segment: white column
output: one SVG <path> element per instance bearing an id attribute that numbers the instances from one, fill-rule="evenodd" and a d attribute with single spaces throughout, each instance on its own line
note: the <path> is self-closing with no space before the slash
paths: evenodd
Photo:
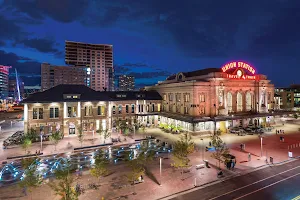
<path id="1" fill-rule="evenodd" d="M 63 106 L 64 104 L 63 110 L 64 108 L 64 118 L 67 118 L 67 106 L 65 101 L 64 103 Z"/>
<path id="2" fill-rule="evenodd" d="M 78 102 L 77 105 L 77 117 L 81 117 L 81 102 Z"/>

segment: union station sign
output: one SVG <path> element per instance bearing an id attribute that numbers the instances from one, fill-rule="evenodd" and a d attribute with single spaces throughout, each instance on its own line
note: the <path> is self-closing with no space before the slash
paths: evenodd
<path id="1" fill-rule="evenodd" d="M 255 80 L 259 77 L 255 75 L 256 71 L 252 66 L 244 62 L 239 61 L 235 61 L 226 64 L 221 67 L 223 73 L 226 73 L 227 78 L 234 79 L 240 79 Z"/>

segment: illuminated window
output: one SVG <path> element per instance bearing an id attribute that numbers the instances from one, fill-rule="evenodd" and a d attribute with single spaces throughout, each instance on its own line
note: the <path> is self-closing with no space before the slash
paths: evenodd
<path id="1" fill-rule="evenodd" d="M 163 100 L 166 101 L 167 99 L 167 95 L 165 94 L 163 94 Z"/>
<path id="2" fill-rule="evenodd" d="M 188 107 L 186 105 L 184 108 L 184 114 L 188 114 Z"/>
<path id="3" fill-rule="evenodd" d="M 98 106 L 97 110 L 97 114 L 103 116 L 105 115 L 105 106 Z"/>
<path id="4" fill-rule="evenodd" d="M 49 118 L 58 118 L 59 116 L 59 108 L 57 107 L 53 107 L 55 108 L 51 107 L 50 109 L 50 113 L 48 114 L 50 114 Z"/>
<path id="5" fill-rule="evenodd" d="M 92 116 L 92 106 L 85 106 L 85 116 Z"/>
<path id="6" fill-rule="evenodd" d="M 169 95 L 169 101 L 173 101 L 173 93 L 172 93 L 167 94 Z"/>
<path id="7" fill-rule="evenodd" d="M 185 95 L 184 93 L 184 102 L 189 102 L 190 100 L 190 94 L 186 93 Z"/>
<path id="8" fill-rule="evenodd" d="M 33 108 L 33 119 L 43 119 L 43 108 Z"/>
<path id="9" fill-rule="evenodd" d="M 205 94 L 200 94 L 200 99 L 199 97 L 200 102 L 205 102 Z"/>
<path id="10" fill-rule="evenodd" d="M 181 100 L 181 93 L 176 93 L 175 95 L 177 103 L 178 102 L 182 101 Z"/>

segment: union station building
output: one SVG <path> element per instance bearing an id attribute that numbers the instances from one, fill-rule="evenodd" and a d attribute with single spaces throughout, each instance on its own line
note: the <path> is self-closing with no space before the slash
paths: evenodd
<path id="1" fill-rule="evenodd" d="M 219 68 L 210 68 L 189 72 L 180 72 L 170 76 L 166 80 L 145 89 L 149 91 L 157 91 L 162 97 L 162 102 L 161 123 L 180 125 L 186 130 L 195 132 L 212 131 L 216 129 L 226 133 L 230 127 L 235 127 L 239 126 L 244 127 L 250 125 L 261 126 L 267 126 L 274 123 L 274 118 L 271 113 L 274 108 L 274 85 L 270 82 L 265 75 L 258 74 L 254 68 L 245 62 L 230 62 Z"/>

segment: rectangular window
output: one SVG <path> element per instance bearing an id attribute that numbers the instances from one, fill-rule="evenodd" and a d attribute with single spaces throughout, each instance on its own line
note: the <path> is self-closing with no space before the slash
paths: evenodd
<path id="1" fill-rule="evenodd" d="M 167 99 L 167 95 L 165 94 L 163 94 L 163 100 L 166 101 Z"/>
<path id="2" fill-rule="evenodd" d="M 75 106 L 69 106 L 68 109 L 68 117 L 76 117 L 77 115 L 77 107 Z"/>
<path id="3" fill-rule="evenodd" d="M 205 94 L 200 94 L 200 102 L 205 102 Z"/>
<path id="4" fill-rule="evenodd" d="M 43 119 L 43 108 L 33 108 L 33 119 Z"/>
<path id="5" fill-rule="evenodd" d="M 97 114 L 103 116 L 104 116 L 105 111 L 105 107 L 103 106 L 98 106 L 97 110 Z"/>
<path id="6" fill-rule="evenodd" d="M 157 104 L 157 111 L 160 112 L 161 110 L 160 109 L 160 105 L 162 104 Z"/>
<path id="7" fill-rule="evenodd" d="M 179 102 L 181 101 L 181 93 L 176 93 L 176 101 Z"/>
<path id="8" fill-rule="evenodd" d="M 146 108 L 146 112 L 149 112 L 149 105 L 147 105 Z"/>
<path id="9" fill-rule="evenodd" d="M 50 114 L 49 118 L 58 118 L 59 116 L 59 108 L 55 107 L 56 108 L 50 108 Z"/>
<path id="10" fill-rule="evenodd" d="M 85 106 L 85 116 L 92 116 L 92 106 Z"/>
<path id="11" fill-rule="evenodd" d="M 185 95 L 184 93 L 184 100 L 185 102 L 189 102 L 190 100 L 190 94 L 186 93 Z"/>
<path id="12" fill-rule="evenodd" d="M 118 108 L 118 114 L 122 114 L 122 105 L 119 105 Z"/>
<path id="13" fill-rule="evenodd" d="M 39 108 L 39 116 L 38 114 L 39 118 L 39 119 L 43 119 L 43 108 Z"/>
<path id="14" fill-rule="evenodd" d="M 169 101 L 173 101 L 173 93 L 169 93 Z"/>
<path id="15" fill-rule="evenodd" d="M 129 105 L 126 105 L 126 113 L 129 113 Z"/>
<path id="16" fill-rule="evenodd" d="M 155 104 L 152 104 L 152 112 L 156 111 L 155 110 Z"/>
<path id="17" fill-rule="evenodd" d="M 135 106 L 136 105 L 132 104 L 131 111 L 131 113 L 135 113 Z"/>
<path id="18" fill-rule="evenodd" d="M 112 108 L 112 113 L 115 114 L 116 114 L 116 107 L 114 105 Z"/>
<path id="19" fill-rule="evenodd" d="M 37 108 L 33 108 L 33 119 L 38 119 L 38 109 Z"/>

